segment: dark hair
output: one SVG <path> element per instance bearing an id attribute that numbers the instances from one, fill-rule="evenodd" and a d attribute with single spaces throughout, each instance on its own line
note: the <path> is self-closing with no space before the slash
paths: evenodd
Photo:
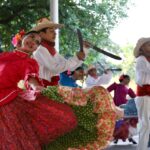
<path id="1" fill-rule="evenodd" d="M 44 28 L 40 30 L 39 33 L 42 32 L 46 33 L 46 30 L 49 28 Z"/>
<path id="2" fill-rule="evenodd" d="M 130 76 L 128 75 L 123 75 L 125 74 L 121 75 L 119 78 L 120 83 L 121 82 L 125 79 L 129 79 L 130 81 Z"/>
<path id="3" fill-rule="evenodd" d="M 72 76 L 75 72 L 76 71 L 84 70 L 84 68 L 80 66 L 81 67 L 76 68 L 75 70 L 71 72 L 71 74 Z"/>

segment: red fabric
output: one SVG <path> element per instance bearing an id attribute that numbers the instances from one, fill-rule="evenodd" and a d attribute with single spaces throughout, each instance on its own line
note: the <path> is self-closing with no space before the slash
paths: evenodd
<path id="1" fill-rule="evenodd" d="M 26 112 L 30 114 L 32 122 L 32 126 L 34 127 L 36 133 L 41 144 L 46 144 L 54 140 L 58 137 L 64 134 L 73 130 L 77 125 L 77 119 L 73 111 L 68 105 L 57 102 L 49 99 L 43 96 L 38 96 L 36 100 L 36 101 L 31 102 L 32 104 L 28 104 L 26 111 Z"/>
<path id="2" fill-rule="evenodd" d="M 39 96 L 35 101 L 29 102 L 18 97 L 17 97 L 12 101 L 6 105 L 1 106 L 0 109 L 0 138 L 0 144 L 0 150 L 42 150 L 41 145 L 42 145 L 49 142 L 54 140 L 58 137 L 68 132 L 69 132 L 76 127 L 77 123 L 76 118 L 71 108 L 68 106 L 64 104 L 58 103 L 54 101 L 48 99 L 43 96 Z"/>
<path id="3" fill-rule="evenodd" d="M 114 136 L 114 139 L 122 139 L 124 141 L 128 138 L 129 134 L 129 123 L 125 121 L 123 121 L 119 128 L 115 128 L 113 136 Z"/>
<path id="4" fill-rule="evenodd" d="M 38 65 L 35 60 L 30 58 L 27 54 L 19 51 L 14 51 L 16 52 L 6 52 L 1 54 L 0 59 L 0 97 L 0 106 L 5 104 L 9 102 L 15 98 L 17 96 L 21 89 L 19 89 L 17 85 L 20 80 L 24 80 L 27 74 L 38 74 Z"/>
<path id="5" fill-rule="evenodd" d="M 138 85 L 137 86 L 137 96 L 150 96 L 150 85 L 143 85 L 142 87 Z"/>
<path id="6" fill-rule="evenodd" d="M 47 49 L 52 56 L 54 56 L 56 53 L 55 47 L 54 49 L 55 43 L 54 42 L 50 42 L 43 40 L 41 43 L 41 45 L 45 47 L 46 49 L 47 47 Z M 49 86 L 53 86 L 58 85 L 58 82 L 60 78 L 58 77 L 60 76 L 54 76 L 51 78 L 51 82 L 47 81 L 48 80 L 43 79 L 43 83 L 45 87 Z"/>
<path id="7" fill-rule="evenodd" d="M 54 86 L 58 85 L 60 77 L 58 76 L 54 76 L 51 78 L 51 82 L 47 80 L 43 79 L 42 78 L 42 83 L 44 87 L 50 86 Z"/>
<path id="8" fill-rule="evenodd" d="M 129 126 L 131 126 L 135 128 L 137 128 L 138 118 L 129 118 L 131 119 L 127 119 L 117 121 L 116 124 L 116 125 L 113 136 L 114 136 L 114 139 L 123 139 L 121 140 L 126 141 L 127 138 L 129 138 Z M 117 123 L 119 123 L 119 122 L 120 121 L 120 123 L 117 127 Z"/>
<path id="9" fill-rule="evenodd" d="M 50 53 L 53 57 L 56 53 L 56 51 L 54 47 L 55 43 L 54 42 L 50 42 L 46 41 L 43 40 L 41 43 L 41 45 L 45 47 L 46 49 L 47 47 L 47 49 Z"/>
<path id="10" fill-rule="evenodd" d="M 0 100 L 6 99 L 0 103 L 0 138 L 0 150 L 42 150 L 41 145 L 49 142 L 54 140 L 58 137 L 70 131 L 75 128 L 77 124 L 77 120 L 71 108 L 67 105 L 50 100 L 43 96 L 39 95 L 35 96 L 35 101 L 26 101 L 33 98 L 35 93 L 30 91 L 26 91 L 24 93 L 17 87 L 18 81 L 26 79 L 27 75 L 38 75 L 38 65 L 35 60 L 30 58 L 27 54 L 17 51 L 14 52 L 10 52 L 1 54 L 0 59 Z M 16 93 L 13 95 L 12 93 Z"/>

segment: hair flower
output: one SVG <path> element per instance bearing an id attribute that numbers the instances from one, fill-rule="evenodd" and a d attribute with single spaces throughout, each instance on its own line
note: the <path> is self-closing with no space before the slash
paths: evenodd
<path id="1" fill-rule="evenodd" d="M 20 33 L 18 33 L 13 37 L 11 43 L 12 41 L 13 46 L 16 47 L 20 42 L 22 38 L 25 34 L 25 33 L 24 29 L 23 29 L 18 32 Z"/>

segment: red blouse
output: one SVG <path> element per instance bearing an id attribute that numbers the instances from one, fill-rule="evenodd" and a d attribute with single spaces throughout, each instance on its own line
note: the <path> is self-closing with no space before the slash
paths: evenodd
<path id="1" fill-rule="evenodd" d="M 18 82 L 21 80 L 27 79 L 29 75 L 37 75 L 38 73 L 39 68 L 37 63 L 34 59 L 30 58 L 27 54 L 19 51 L 13 51 L 15 52 L 10 52 L 2 53 L 0 56 L 0 106 L 5 104 L 13 100 L 22 90 L 17 87 Z"/>

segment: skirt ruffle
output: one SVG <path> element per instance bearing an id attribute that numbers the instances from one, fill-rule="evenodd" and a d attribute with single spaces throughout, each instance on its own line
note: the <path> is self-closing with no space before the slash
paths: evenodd
<path id="1" fill-rule="evenodd" d="M 113 101 L 111 96 L 110 96 L 109 92 L 102 87 L 95 87 L 91 89 L 85 90 L 79 89 L 79 88 L 57 87 L 49 87 L 43 91 L 43 94 L 51 98 L 53 97 L 53 100 L 58 101 L 64 103 L 68 103 L 69 106 L 71 106 L 75 113 L 77 117 L 78 123 L 77 127 L 71 132 L 68 133 L 63 136 L 60 137 L 56 140 L 50 143 L 49 145 L 45 146 L 45 150 L 71 150 L 75 149 L 80 150 L 100 150 L 108 146 L 110 140 L 112 140 L 113 133 L 115 125 L 116 118 L 116 114 L 113 107 L 112 102 Z"/>
<path id="2" fill-rule="evenodd" d="M 52 141 L 68 132 L 72 131 L 76 126 L 77 125 L 77 121 L 75 116 L 71 108 L 68 106 L 64 104 L 56 102 L 46 98 L 46 97 L 39 95 L 37 99 L 35 101 L 29 102 L 19 97 L 18 97 L 11 102 L 7 104 L 0 107 L 0 144 L 0 150 L 41 150 L 43 144 L 47 144 L 48 142 Z"/>

